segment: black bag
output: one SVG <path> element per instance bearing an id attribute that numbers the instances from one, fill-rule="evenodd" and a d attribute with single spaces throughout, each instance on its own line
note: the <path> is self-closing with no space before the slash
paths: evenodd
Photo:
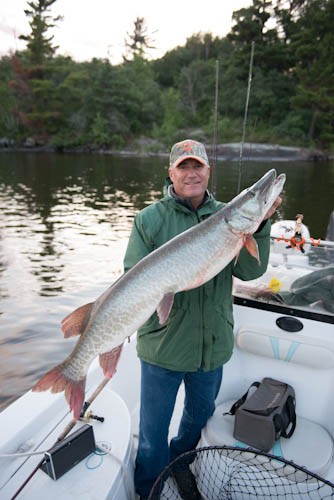
<path id="1" fill-rule="evenodd" d="M 234 430 L 233 435 L 236 439 L 262 451 L 269 451 L 272 447 L 275 441 L 281 437 L 290 438 L 295 430 L 296 424 L 295 401 L 295 393 L 293 388 L 289 385 L 283 382 L 270 378 L 264 378 L 261 383 L 255 382 L 250 386 L 248 390 L 231 408 L 228 414 L 235 415 Z M 253 387 L 257 387 L 254 393 L 247 399 L 249 391 Z"/>

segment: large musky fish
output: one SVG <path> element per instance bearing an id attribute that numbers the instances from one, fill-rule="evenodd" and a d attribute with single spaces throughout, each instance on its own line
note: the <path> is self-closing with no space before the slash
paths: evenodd
<path id="1" fill-rule="evenodd" d="M 78 308 L 62 321 L 62 330 L 65 337 L 81 335 L 71 354 L 60 364 L 45 374 L 33 388 L 33 392 L 51 389 L 52 393 L 64 391 L 75 420 L 79 418 L 84 398 L 86 375 L 91 363 L 98 354 L 100 363 L 106 377 L 111 377 L 115 371 L 124 340 L 134 333 L 156 310 L 161 324 L 165 323 L 172 307 L 175 293 L 197 287 L 211 279 L 239 254 L 244 245 L 254 257 L 259 258 L 257 244 L 252 235 L 256 230 L 267 212 L 282 190 L 285 180 L 285 174 L 276 177 L 276 170 L 270 170 L 252 186 L 238 195 L 234 199 L 204 221 L 177 236 L 145 257 L 107 289 L 96 301 Z"/>

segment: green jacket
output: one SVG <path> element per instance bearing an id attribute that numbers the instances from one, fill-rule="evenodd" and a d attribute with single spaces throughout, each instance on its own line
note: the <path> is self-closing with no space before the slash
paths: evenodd
<path id="1" fill-rule="evenodd" d="M 261 267 L 244 247 L 241 251 L 236 264 L 232 262 L 215 277 L 203 285 L 192 290 L 176 294 L 170 315 L 165 325 L 160 325 L 155 312 L 138 331 L 137 342 L 138 356 L 145 361 L 169 369 L 179 371 L 195 371 L 200 368 L 207 370 L 215 369 L 228 361 L 232 354 L 234 340 L 233 331 L 232 290 L 232 275 L 244 280 L 256 279 L 266 271 L 268 261 L 270 238 L 270 222 L 254 235 L 259 247 Z M 124 261 L 125 272 L 145 256 L 178 234 L 205 219 L 222 207 L 223 203 L 216 201 L 210 194 L 202 205 L 195 211 L 168 195 L 159 201 L 145 208 L 136 215 Z"/>

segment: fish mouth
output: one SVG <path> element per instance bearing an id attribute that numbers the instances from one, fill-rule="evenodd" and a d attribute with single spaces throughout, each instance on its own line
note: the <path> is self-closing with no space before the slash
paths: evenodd
<path id="1" fill-rule="evenodd" d="M 278 177 L 275 169 L 271 169 L 249 189 L 249 190 L 253 196 L 258 196 L 259 202 L 265 205 L 271 206 L 282 190 L 286 178 L 285 174 L 280 174 Z"/>
<path id="2" fill-rule="evenodd" d="M 282 191 L 286 177 L 285 174 L 280 174 L 278 177 L 275 169 L 271 169 L 254 184 L 240 193 L 232 200 L 233 206 L 239 210 L 242 218 L 252 222 L 257 223 L 262 220 Z"/>
<path id="3" fill-rule="evenodd" d="M 255 191 L 256 192 L 258 191 L 263 193 L 268 191 L 275 182 L 276 182 L 277 178 L 277 173 L 275 169 L 271 169 L 250 188 L 250 189 Z"/>

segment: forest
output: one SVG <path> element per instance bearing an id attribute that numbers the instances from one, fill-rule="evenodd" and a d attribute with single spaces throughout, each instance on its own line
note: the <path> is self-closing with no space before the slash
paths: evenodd
<path id="1" fill-rule="evenodd" d="M 55 25 L 61 30 L 61 18 L 51 15 L 56 0 L 30 0 L 25 13 L 29 21 L 30 31 L 20 36 L 26 43 L 25 50 L 7 54 L 0 59 L 0 141 L 2 146 L 21 145 L 51 147 L 57 150 L 80 147 L 118 149 L 137 144 L 144 138 L 153 152 L 186 136 L 209 142 L 216 133 L 218 143 L 240 142 L 243 129 L 248 142 L 268 143 L 318 148 L 330 152 L 334 143 L 334 80 L 333 76 L 334 50 L 334 0 L 253 0 L 251 6 L 234 11 L 232 28 L 228 34 L 221 38 L 208 33 L 194 33 L 183 46 L 176 47 L 157 60 L 148 57 L 152 39 L 144 18 L 136 18 L 126 41 L 122 63 L 113 66 L 108 59 L 94 59 L 82 62 L 60 55 L 54 45 L 52 31 Z M 250 88 L 246 122 L 245 106 L 248 88 Z"/>

